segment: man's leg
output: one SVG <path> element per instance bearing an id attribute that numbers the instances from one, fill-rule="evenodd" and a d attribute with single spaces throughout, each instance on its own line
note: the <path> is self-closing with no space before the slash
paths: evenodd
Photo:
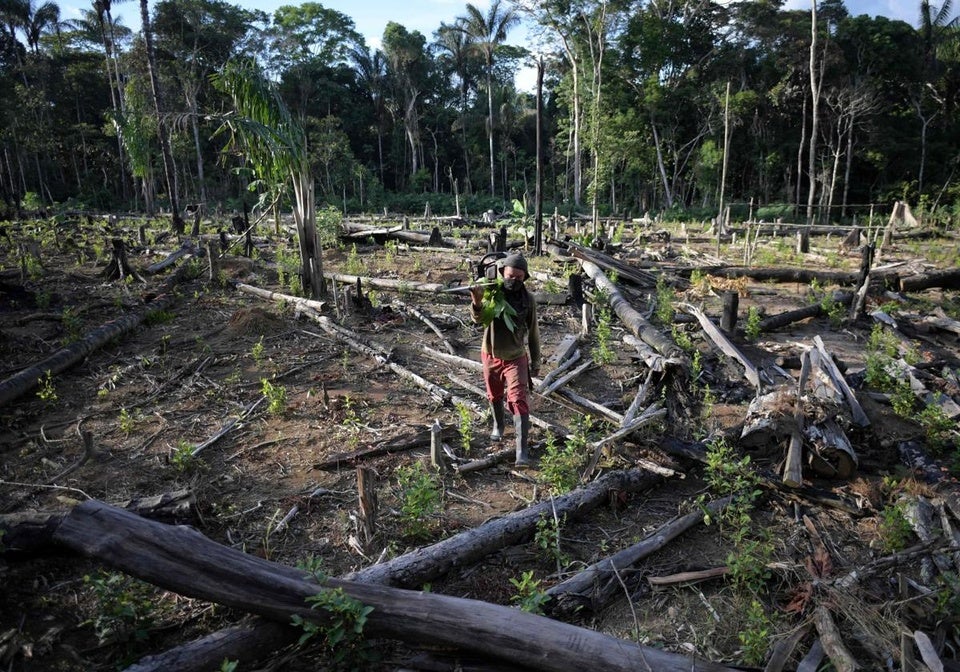
<path id="1" fill-rule="evenodd" d="M 502 365 L 502 361 L 495 358 L 486 353 L 480 353 L 483 365 L 483 374 L 488 400 L 490 404 L 493 424 L 490 436 L 491 441 L 499 441 L 503 438 L 505 427 L 504 404 L 504 391 Z"/>
<path id="2" fill-rule="evenodd" d="M 506 390 L 507 405 L 514 418 L 514 426 L 516 434 L 516 453 L 515 462 L 517 466 L 529 466 L 533 463 L 528 450 L 529 428 L 529 407 L 528 396 L 529 374 L 528 360 L 525 356 L 505 363 L 504 368 L 504 375 Z"/>

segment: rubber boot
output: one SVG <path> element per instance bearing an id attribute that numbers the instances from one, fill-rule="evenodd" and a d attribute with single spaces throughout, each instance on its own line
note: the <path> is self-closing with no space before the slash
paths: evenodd
<path id="1" fill-rule="evenodd" d="M 504 404 L 503 399 L 495 401 L 491 401 L 490 405 L 492 413 L 493 424 L 490 439 L 493 441 L 498 442 L 503 439 L 505 427 Z"/>
<path id="2" fill-rule="evenodd" d="M 529 419 L 529 415 L 513 415 L 516 438 L 516 451 L 515 466 L 520 467 L 530 467 L 535 466 L 534 460 L 530 457 L 528 446 L 529 429 L 530 425 Z"/>

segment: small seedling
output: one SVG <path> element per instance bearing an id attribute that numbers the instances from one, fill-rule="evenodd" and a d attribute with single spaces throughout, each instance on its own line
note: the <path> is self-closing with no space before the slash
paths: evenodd
<path id="1" fill-rule="evenodd" d="M 510 600 L 517 604 L 522 611 L 542 615 L 544 605 L 550 600 L 550 596 L 540 589 L 541 581 L 533 578 L 533 570 L 522 572 L 521 579 L 510 578 L 510 582 L 518 592 Z"/>
<path id="2" fill-rule="evenodd" d="M 261 381 L 261 391 L 268 401 L 268 412 L 272 415 L 278 416 L 283 415 L 286 409 L 287 399 L 287 394 L 286 390 L 283 386 L 271 384 L 268 379 L 264 378 Z"/>
<path id="3" fill-rule="evenodd" d="M 179 440 L 175 449 L 171 452 L 170 461 L 178 473 L 186 473 L 192 470 L 196 465 L 197 459 L 193 452 L 195 447 L 184 439 Z"/>
<path id="4" fill-rule="evenodd" d="M 251 356 L 256 364 L 259 366 L 264 358 L 264 349 L 263 336 L 261 336 L 257 342 L 251 349 Z"/>
<path id="5" fill-rule="evenodd" d="M 465 455 L 469 455 L 471 451 L 471 446 L 473 439 L 473 418 L 471 409 L 465 403 L 459 402 L 455 405 L 458 417 L 458 431 L 461 447 Z"/>
<path id="6" fill-rule="evenodd" d="M 38 384 L 39 388 L 36 395 L 42 400 L 46 402 L 53 402 L 57 400 L 58 396 L 52 378 L 52 371 L 48 370 L 44 376 L 38 379 Z"/>
<path id="7" fill-rule="evenodd" d="M 744 332 L 748 341 L 756 341 L 759 337 L 761 333 L 761 317 L 760 312 L 755 306 L 751 306 L 748 310 Z"/>
<path id="8" fill-rule="evenodd" d="M 406 534 L 415 539 L 421 539 L 429 536 L 432 526 L 432 520 L 442 509 L 442 493 L 436 475 L 427 470 L 422 463 L 416 462 L 411 465 L 405 465 L 398 468 L 396 474 L 400 490 L 401 510 L 401 518 Z"/>

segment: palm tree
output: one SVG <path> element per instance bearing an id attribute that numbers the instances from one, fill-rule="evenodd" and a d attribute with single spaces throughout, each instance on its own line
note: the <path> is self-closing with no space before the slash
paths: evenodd
<path id="1" fill-rule="evenodd" d="M 240 148 L 259 179 L 278 194 L 292 189 L 293 216 L 297 227 L 301 256 L 301 279 L 304 292 L 309 288 L 313 299 L 323 298 L 326 292 L 323 277 L 321 248 L 317 233 L 314 188 L 304 128 L 291 114 L 275 87 L 268 82 L 254 63 L 229 61 L 220 73 L 212 77 L 213 85 L 232 99 L 235 111 L 223 116 L 221 125 L 215 134 L 228 133 L 230 137 L 226 151 Z"/>
<path id="2" fill-rule="evenodd" d="M 467 16 L 459 18 L 461 30 L 473 40 L 473 47 L 483 55 L 486 71 L 486 84 L 488 100 L 488 109 L 487 130 L 490 158 L 490 183 L 491 195 L 495 195 L 494 125 L 493 114 L 493 100 L 492 87 L 494 56 L 498 47 L 506 38 L 508 32 L 519 20 L 519 16 L 514 9 L 503 5 L 501 0 L 493 0 L 485 16 L 474 4 L 466 4 Z"/>
<path id="3" fill-rule="evenodd" d="M 46 2 L 36 8 L 31 0 L 28 6 L 29 10 L 29 15 L 23 29 L 27 39 L 28 47 L 38 54 L 40 37 L 47 28 L 60 26 L 60 8 L 55 2 Z"/>

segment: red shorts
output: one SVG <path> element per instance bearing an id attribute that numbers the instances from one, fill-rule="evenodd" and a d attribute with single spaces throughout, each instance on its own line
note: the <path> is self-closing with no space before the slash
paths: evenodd
<path id="1" fill-rule="evenodd" d="M 519 358 L 511 360 L 503 360 L 481 351 L 481 360 L 483 364 L 483 375 L 486 388 L 487 397 L 491 402 L 505 400 L 507 408 L 512 415 L 529 415 L 528 391 L 529 377 L 528 357 L 525 355 Z"/>

